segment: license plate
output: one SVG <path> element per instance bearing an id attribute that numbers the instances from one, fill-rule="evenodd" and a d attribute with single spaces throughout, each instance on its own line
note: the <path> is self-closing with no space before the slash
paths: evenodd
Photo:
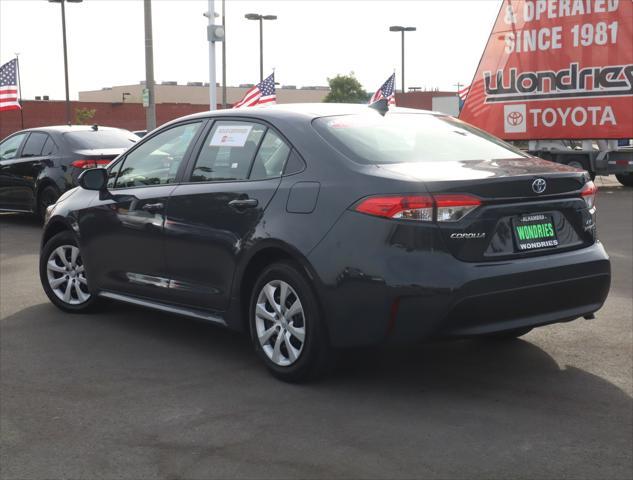
<path id="1" fill-rule="evenodd" d="M 513 218 L 514 234 L 518 251 L 529 251 L 547 248 L 552 248 L 558 245 L 554 223 L 551 215 L 545 214 L 528 214 Z"/>

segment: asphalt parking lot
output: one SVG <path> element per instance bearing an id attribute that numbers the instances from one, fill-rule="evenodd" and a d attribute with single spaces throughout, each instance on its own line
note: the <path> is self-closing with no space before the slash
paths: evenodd
<path id="1" fill-rule="evenodd" d="M 0 474 L 3 479 L 84 478 L 312 478 L 631 478 L 633 474 L 633 264 L 633 190 L 609 185 L 598 192 L 599 233 L 612 259 L 613 279 L 610 296 L 597 318 L 541 328 L 519 340 L 503 343 L 470 340 L 379 351 L 351 352 L 344 356 L 336 373 L 318 383 L 296 386 L 284 384 L 267 375 L 243 337 L 203 323 L 124 305 L 108 304 L 100 314 L 66 315 L 47 302 L 36 273 L 41 226 L 24 215 L 0 215 L 0 431 L 1 437 Z"/>

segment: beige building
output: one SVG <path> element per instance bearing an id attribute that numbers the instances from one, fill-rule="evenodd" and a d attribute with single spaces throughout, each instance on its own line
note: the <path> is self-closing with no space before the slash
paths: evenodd
<path id="1" fill-rule="evenodd" d="M 201 82 L 190 82 L 186 85 L 173 82 L 163 82 L 155 84 L 155 91 L 156 103 L 183 103 L 204 105 L 209 103 L 209 87 Z M 142 93 L 145 86 L 143 81 L 138 84 L 108 87 L 97 90 L 79 92 L 79 101 L 89 102 L 130 103 L 142 103 Z M 319 86 L 309 87 L 282 86 L 276 88 L 277 103 L 303 103 L 322 102 L 329 91 L 328 87 Z M 227 104 L 231 105 L 242 99 L 245 94 L 252 85 L 244 85 L 237 87 L 227 86 Z M 217 86 L 217 94 L 218 104 L 222 103 L 222 88 Z"/>

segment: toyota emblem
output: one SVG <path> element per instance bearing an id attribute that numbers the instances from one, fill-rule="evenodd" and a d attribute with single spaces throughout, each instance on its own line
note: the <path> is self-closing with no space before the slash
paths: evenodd
<path id="1" fill-rule="evenodd" d="M 541 178 L 536 178 L 532 183 L 532 189 L 535 193 L 540 194 L 544 192 L 546 190 L 547 186 L 545 179 Z"/>
<path id="2" fill-rule="evenodd" d="M 517 111 L 513 111 L 507 114 L 507 121 L 509 125 L 513 126 L 517 126 L 523 123 L 523 114 Z"/>

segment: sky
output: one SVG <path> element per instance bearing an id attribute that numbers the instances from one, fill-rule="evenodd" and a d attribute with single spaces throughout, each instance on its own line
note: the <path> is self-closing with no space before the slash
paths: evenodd
<path id="1" fill-rule="evenodd" d="M 400 34 L 388 31 L 390 25 L 414 26 L 418 31 L 406 33 L 405 48 L 406 87 L 436 88 L 455 91 L 455 83 L 467 84 L 471 81 L 500 6 L 500 0 L 280 0 L 226 0 L 227 84 L 256 83 L 259 79 L 259 37 L 258 22 L 246 20 L 243 16 L 249 12 L 278 15 L 277 21 L 264 21 L 264 71 L 266 76 L 275 67 L 276 80 L 283 85 L 327 85 L 327 77 L 353 72 L 367 91 L 375 91 L 395 69 L 399 89 L 401 63 Z M 145 78 L 143 0 L 84 0 L 82 4 L 66 4 L 70 97 L 76 100 L 78 91 L 93 90 L 116 85 L 135 84 Z M 52 99 L 64 99 L 64 77 L 60 5 L 41 0 L 0 0 L 0 65 L 19 53 L 23 99 L 46 94 Z M 208 8 L 208 0 L 152 0 L 155 81 L 208 81 L 209 70 L 205 12 Z M 221 80 L 221 44 L 217 44 L 217 80 Z M 215 10 L 221 13 L 221 0 L 215 0 Z"/>

